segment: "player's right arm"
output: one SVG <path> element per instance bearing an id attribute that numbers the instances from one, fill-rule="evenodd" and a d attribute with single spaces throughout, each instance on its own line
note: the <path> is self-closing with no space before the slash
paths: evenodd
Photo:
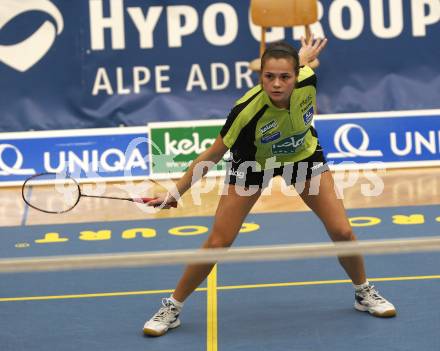
<path id="1" fill-rule="evenodd" d="M 223 143 L 223 139 L 220 134 L 216 139 L 213 145 L 206 150 L 202 153 L 192 162 L 190 166 L 180 180 L 176 184 L 177 191 L 180 196 L 184 194 L 189 188 L 199 180 L 216 164 L 221 160 L 224 155 L 228 150 L 228 147 Z"/>
<path id="2" fill-rule="evenodd" d="M 156 199 L 148 203 L 149 206 L 158 206 L 164 203 L 164 202 L 169 203 L 176 201 L 194 184 L 199 180 L 216 164 L 220 161 L 229 148 L 224 144 L 222 136 L 220 134 L 216 139 L 213 145 L 200 154 L 191 164 L 184 174 L 175 185 L 174 189 L 170 190 L 166 195 L 160 196 Z M 167 205 L 165 208 L 169 208 Z"/>
<path id="3" fill-rule="evenodd" d="M 174 186 L 174 190 L 170 190 L 165 196 L 161 196 L 149 203 L 150 206 L 157 206 L 163 204 L 164 202 L 169 203 L 176 201 L 194 184 L 199 180 L 216 164 L 221 160 L 224 155 L 233 145 L 237 139 L 242 128 L 250 119 L 253 110 L 251 109 L 251 114 L 247 113 L 245 118 L 239 118 L 240 114 L 248 105 L 255 98 L 260 94 L 262 90 L 260 86 L 256 86 L 248 91 L 242 98 L 238 100 L 236 104 L 230 112 L 226 120 L 225 124 L 222 128 L 219 135 L 212 146 L 199 155 L 191 164 L 185 173 Z M 167 205 L 165 208 L 169 208 Z"/>

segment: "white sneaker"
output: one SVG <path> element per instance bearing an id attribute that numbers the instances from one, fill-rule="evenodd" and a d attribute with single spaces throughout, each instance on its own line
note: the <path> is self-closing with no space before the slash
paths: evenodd
<path id="1" fill-rule="evenodd" d="M 354 306 L 356 310 L 361 311 L 368 312 L 373 315 L 377 317 L 394 317 L 396 314 L 396 310 L 393 304 L 392 304 L 380 295 L 379 293 L 373 285 L 369 285 L 363 289 L 355 292 L 355 302 Z"/>
<path id="2" fill-rule="evenodd" d="M 178 327 L 180 324 L 179 315 L 181 310 L 173 304 L 170 299 L 166 298 L 162 298 L 162 306 L 156 314 L 149 320 L 144 324 L 143 331 L 145 335 L 155 336 L 159 336 L 163 335 L 170 329 Z"/>

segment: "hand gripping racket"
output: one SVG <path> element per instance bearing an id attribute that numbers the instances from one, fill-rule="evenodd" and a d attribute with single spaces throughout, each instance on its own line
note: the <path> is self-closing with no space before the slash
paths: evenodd
<path id="1" fill-rule="evenodd" d="M 22 186 L 22 197 L 25 203 L 35 209 L 47 213 L 53 213 L 58 214 L 67 212 L 71 210 L 78 204 L 81 197 L 97 198 L 117 200 L 122 200 L 139 203 L 147 203 L 157 198 L 142 197 L 138 198 L 120 197 L 106 196 L 86 194 L 82 192 L 79 184 L 75 179 L 68 175 L 48 172 L 34 175 L 27 179 Z M 177 202 L 171 202 L 166 205 L 177 208 Z M 157 207 L 163 206 L 159 204 Z"/>

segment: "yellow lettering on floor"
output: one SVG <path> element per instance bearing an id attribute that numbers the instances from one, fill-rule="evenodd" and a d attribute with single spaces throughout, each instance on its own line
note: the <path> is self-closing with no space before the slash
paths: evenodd
<path id="1" fill-rule="evenodd" d="M 122 238 L 125 239 L 134 239 L 139 234 L 144 238 L 151 238 L 156 237 L 156 230 L 151 228 L 131 228 L 133 229 L 128 229 L 123 232 L 122 234 Z"/>
<path id="2" fill-rule="evenodd" d="M 66 242 L 70 240 L 67 238 L 61 238 L 59 233 L 54 232 L 50 232 L 45 234 L 43 239 L 38 239 L 34 241 L 39 244 L 51 243 L 55 243 Z"/>
<path id="3" fill-rule="evenodd" d="M 200 226 L 194 225 L 192 226 L 183 226 L 171 228 L 169 231 L 169 234 L 179 236 L 190 236 L 203 234 L 207 232 L 208 232 L 208 228 L 204 226 Z"/>
<path id="4" fill-rule="evenodd" d="M 371 217 L 362 216 L 358 217 L 350 217 L 349 219 L 351 226 L 356 227 L 362 227 L 378 225 L 380 222 L 381 224 L 381 219 L 377 217 Z"/>
<path id="5" fill-rule="evenodd" d="M 424 216 L 421 214 L 413 214 L 408 216 L 404 215 L 395 215 L 391 218 L 393 218 L 393 223 L 401 225 L 406 225 L 423 224 L 424 222 Z"/>
<path id="6" fill-rule="evenodd" d="M 101 230 L 97 231 L 81 231 L 80 234 L 79 238 L 80 240 L 89 241 L 98 241 L 107 240 L 111 239 L 111 230 Z"/>
<path id="7" fill-rule="evenodd" d="M 240 233 L 247 233 L 259 230 L 260 229 L 260 225 L 256 223 L 243 223 L 241 228 L 239 232 Z"/>

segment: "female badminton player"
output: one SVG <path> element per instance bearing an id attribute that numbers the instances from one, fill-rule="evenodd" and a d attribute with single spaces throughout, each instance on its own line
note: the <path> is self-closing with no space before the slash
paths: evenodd
<path id="1" fill-rule="evenodd" d="M 195 169 L 208 161 L 216 164 L 230 148 L 232 157 L 227 170 L 226 189 L 219 202 L 212 230 L 202 248 L 230 247 L 234 241 L 247 215 L 272 177 L 282 175 L 287 184 L 296 185 L 303 181 L 304 189 L 300 194 L 301 198 L 322 221 L 332 241 L 356 241 L 341 200 L 336 195 L 332 176 L 325 159 L 316 132 L 311 124 L 316 108 L 316 75 L 308 64 L 316 59 L 326 44 L 326 40 L 312 40 L 307 42 L 303 39 L 299 53 L 287 43 L 279 42 L 269 45 L 263 55 L 261 61 L 260 84 L 249 91 L 235 104 L 214 144 L 196 159 L 176 185 L 176 193 L 168 193 L 147 205 L 172 204 L 197 180 Z M 187 266 L 172 295 L 163 299 L 159 311 L 142 327 L 145 335 L 159 336 L 180 325 L 179 315 L 186 299 L 208 276 L 214 264 L 195 264 Z M 362 256 L 339 257 L 340 263 L 353 283 L 355 292 L 354 307 L 360 311 L 366 311 L 377 317 L 391 317 L 396 315 L 395 307 L 380 294 L 367 280 Z M 318 191 L 311 189 L 318 179 Z"/>

